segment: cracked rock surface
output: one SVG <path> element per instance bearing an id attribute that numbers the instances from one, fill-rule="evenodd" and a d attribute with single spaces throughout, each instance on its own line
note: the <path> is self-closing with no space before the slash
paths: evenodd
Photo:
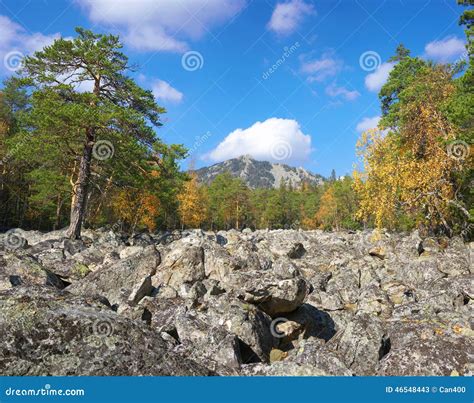
<path id="1" fill-rule="evenodd" d="M 421 238 L 417 232 L 402 234 L 370 231 L 332 232 L 291 230 L 221 231 L 217 233 L 194 230 L 128 236 L 103 229 L 84 231 L 82 240 L 73 241 L 66 239 L 63 232 L 20 231 L 24 241 L 10 245 L 6 235 L 0 233 L 0 375 L 232 375 L 257 376 L 472 375 L 474 371 L 473 292 L 474 246 L 457 238 L 449 239 Z"/>

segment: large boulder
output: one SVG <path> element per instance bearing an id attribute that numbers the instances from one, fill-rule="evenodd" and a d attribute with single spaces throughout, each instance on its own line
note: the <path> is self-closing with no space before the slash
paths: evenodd
<path id="1" fill-rule="evenodd" d="M 269 358 L 270 352 L 274 344 L 274 338 L 271 331 L 271 326 L 272 320 L 268 315 L 253 305 L 232 298 L 224 294 L 215 297 L 209 300 L 207 310 L 200 316 L 204 316 L 204 321 L 209 324 L 209 327 L 218 327 L 222 326 L 226 331 L 234 335 L 238 338 L 242 362 L 245 363 L 259 361 L 268 362 Z"/>
<path id="2" fill-rule="evenodd" d="M 183 240 L 181 240 L 173 243 L 171 247 L 164 251 L 164 256 L 163 261 L 159 268 L 154 283 L 161 285 L 170 286 L 176 290 L 180 290 L 181 286 L 185 284 L 192 284 L 205 278 L 204 257 L 204 251 L 202 247 L 191 244 Z"/>
<path id="3" fill-rule="evenodd" d="M 411 342 L 389 352 L 380 362 L 377 367 L 377 375 L 392 376 L 429 376 L 474 375 L 474 367 L 473 363 L 474 355 L 472 349 L 472 338 L 463 337 L 449 338 L 450 339 L 433 337 L 428 339 L 416 339 Z"/>
<path id="4" fill-rule="evenodd" d="M 90 274 L 83 279 L 72 284 L 68 287 L 68 291 L 77 295 L 101 295 L 107 298 L 112 305 L 118 306 L 123 304 L 127 304 L 131 296 L 134 303 L 139 301 L 134 291 L 138 291 L 141 297 L 151 294 L 152 290 L 152 286 L 148 279 L 156 274 L 157 268 L 160 263 L 160 255 L 154 246 L 148 246 L 140 256 L 132 256 L 124 260 L 120 260 L 110 266 L 102 268 Z"/>
<path id="5" fill-rule="evenodd" d="M 43 286 L 50 286 L 58 289 L 62 289 L 66 287 L 67 283 L 54 273 L 49 270 L 39 263 L 35 257 L 25 254 L 7 254 L 0 257 L 0 290 L 18 286 L 30 286 L 34 285 Z"/>
<path id="6" fill-rule="evenodd" d="M 220 281 L 224 281 L 230 274 L 245 267 L 245 263 L 241 260 L 231 255 L 228 250 L 216 243 L 209 243 L 204 246 L 204 257 L 205 273 L 206 277 Z"/>
<path id="7" fill-rule="evenodd" d="M 103 376 L 144 375 L 150 376 L 177 375 L 209 375 L 209 370 L 169 350 L 166 342 L 156 332 L 145 325 L 120 316 L 95 298 L 75 297 L 66 292 L 47 291 L 43 288 L 29 288 L 17 287 L 10 290 L 0 292 L 0 331 L 2 335 L 2 348 L 0 352 L 0 371 L 3 375 L 26 376 L 54 376 L 77 375 Z"/>
<path id="8" fill-rule="evenodd" d="M 395 262 L 398 266 L 396 270 L 398 280 L 403 282 L 411 287 L 416 288 L 445 277 L 447 275 L 439 270 L 440 262 L 436 257 L 426 256 L 421 256 L 404 264 L 402 264 Z"/>
<path id="9" fill-rule="evenodd" d="M 311 337 L 302 341 L 297 349 L 291 352 L 286 362 L 294 362 L 300 365 L 314 367 L 314 372 L 318 372 L 322 375 L 337 376 L 352 376 L 353 372 L 349 369 L 337 352 L 332 351 L 323 344 L 319 343 L 316 339 Z"/>
<path id="10" fill-rule="evenodd" d="M 305 279 L 296 272 L 288 276 L 277 275 L 274 271 L 268 270 L 264 271 L 240 271 L 229 274 L 222 282 L 223 287 L 228 291 L 232 291 L 237 297 L 255 305 L 272 317 L 277 315 L 294 311 L 303 303 L 310 290 L 310 285 Z"/>
<path id="11" fill-rule="evenodd" d="M 181 351 L 188 357 L 214 371 L 219 374 L 225 375 L 236 374 L 242 363 L 242 357 L 239 340 L 236 335 L 231 333 L 221 323 L 209 323 L 206 317 L 192 312 L 186 312 L 178 315 L 175 322 L 176 330 L 179 340 L 182 345 Z"/>
<path id="12" fill-rule="evenodd" d="M 380 359 L 390 351 L 390 340 L 384 329 L 383 323 L 375 316 L 364 313 L 356 315 L 340 333 L 335 335 L 329 342 L 333 349 L 338 352 L 342 360 L 351 371 L 356 375 L 374 375 L 376 367 Z"/>

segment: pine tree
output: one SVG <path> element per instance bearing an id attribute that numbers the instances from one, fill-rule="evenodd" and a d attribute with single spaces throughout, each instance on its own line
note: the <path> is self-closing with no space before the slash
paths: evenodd
<path id="1" fill-rule="evenodd" d="M 126 74 L 130 69 L 127 58 L 120 50 L 122 46 L 117 37 L 112 35 L 100 35 L 81 28 L 76 28 L 77 38 L 72 40 L 60 39 L 44 49 L 25 59 L 23 72 L 26 77 L 25 84 L 32 85 L 32 110 L 29 116 L 29 125 L 38 133 L 42 135 L 45 143 L 54 143 L 59 151 L 71 157 L 74 162 L 70 168 L 72 188 L 70 223 L 67 236 L 71 238 L 79 238 L 86 211 L 86 203 L 89 197 L 94 153 L 99 153 L 99 162 L 103 156 L 101 147 L 107 147 L 110 155 L 120 144 L 130 148 L 151 147 L 155 138 L 154 130 L 148 124 L 159 126 L 159 116 L 165 110 L 156 105 L 152 93 L 139 87 Z M 87 85 L 91 85 L 92 89 L 83 93 L 79 90 Z M 119 156 L 125 160 L 129 153 L 125 152 Z"/>

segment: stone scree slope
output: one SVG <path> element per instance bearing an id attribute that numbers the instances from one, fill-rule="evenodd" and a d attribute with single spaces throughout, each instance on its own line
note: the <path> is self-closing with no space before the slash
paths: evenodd
<path id="1" fill-rule="evenodd" d="M 464 244 L 461 239 L 421 239 L 417 232 L 407 234 L 278 230 L 204 232 L 197 230 L 128 236 L 101 229 L 96 231 L 84 230 L 83 240 L 73 241 L 64 238 L 64 231 L 45 233 L 18 230 L 0 234 L 0 332 L 2 336 L 0 355 L 0 375 L 328 375 L 473 375 L 473 270 L 474 244 Z"/>

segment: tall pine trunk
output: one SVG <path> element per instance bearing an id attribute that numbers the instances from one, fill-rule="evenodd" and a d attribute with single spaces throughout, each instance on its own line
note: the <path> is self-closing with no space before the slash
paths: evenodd
<path id="1" fill-rule="evenodd" d="M 78 177 L 73 190 L 73 194 L 71 206 L 70 220 L 70 224 L 66 234 L 67 237 L 71 239 L 80 239 L 81 235 L 81 230 L 85 212 L 87 198 L 89 179 L 90 181 L 91 164 L 94 142 L 94 138 L 92 130 L 88 130 L 86 143 L 84 147 L 79 168 Z"/>
<path id="2" fill-rule="evenodd" d="M 71 207 L 70 224 L 65 236 L 71 239 L 80 239 L 82 226 L 85 214 L 88 195 L 88 188 L 90 180 L 92 155 L 95 141 L 95 129 L 91 127 L 86 129 L 86 140 L 83 151 L 79 168 L 78 177 L 74 186 Z M 94 88 L 93 92 L 96 98 L 95 100 L 91 101 L 90 105 L 94 106 L 100 94 L 100 83 L 101 77 L 97 76 L 95 79 Z"/>

